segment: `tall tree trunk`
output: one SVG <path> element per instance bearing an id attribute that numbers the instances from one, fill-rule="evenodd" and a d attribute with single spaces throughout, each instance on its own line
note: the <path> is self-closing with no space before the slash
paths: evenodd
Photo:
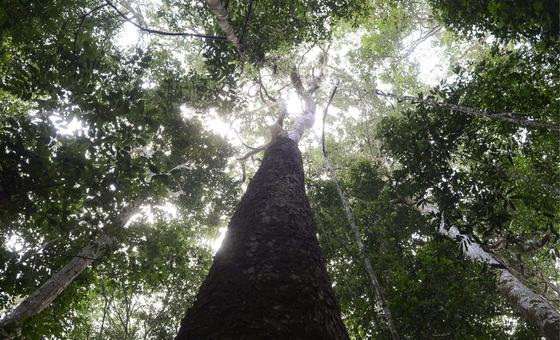
<path id="1" fill-rule="evenodd" d="M 91 244 L 82 249 L 75 257 L 41 286 L 30 295 L 13 310 L 6 315 L 0 322 L 0 331 L 5 329 L 7 326 L 19 324 L 27 318 L 37 314 L 44 310 L 74 279 L 77 276 L 95 260 L 99 258 L 109 245 L 113 243 L 114 239 L 105 234 Z M 0 335 L 9 336 L 6 334 L 0 334 Z"/>
<path id="2" fill-rule="evenodd" d="M 348 335 L 341 320 L 339 307 L 333 293 L 317 238 L 311 210 L 304 190 L 304 178 L 301 155 L 294 140 L 279 136 L 265 153 L 264 160 L 248 188 L 231 220 L 222 247 L 217 253 L 209 273 L 198 294 L 197 302 L 187 311 L 176 339 L 348 339 Z"/>

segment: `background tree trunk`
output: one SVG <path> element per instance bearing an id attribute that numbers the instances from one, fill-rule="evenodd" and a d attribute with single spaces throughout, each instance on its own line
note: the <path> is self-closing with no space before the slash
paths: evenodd
<path id="1" fill-rule="evenodd" d="M 275 143 L 266 151 L 263 162 L 249 186 L 230 222 L 226 236 L 207 277 L 200 290 L 196 302 L 183 319 L 177 339 L 348 339 L 348 335 L 340 317 L 340 310 L 333 293 L 317 238 L 311 210 L 304 190 L 304 178 L 301 155 L 295 142 L 280 136 Z"/>
<path id="2" fill-rule="evenodd" d="M 492 268 L 497 269 L 498 273 L 497 286 L 500 292 L 507 298 L 526 320 L 539 328 L 543 336 L 549 339 L 556 340 L 560 340 L 560 312 L 547 300 L 542 296 L 534 292 L 520 280 L 506 267 L 501 259 L 494 254 L 488 252 L 469 235 L 461 233 L 458 228 L 452 226 L 446 228 L 442 214 L 442 221 L 438 230 L 440 234 L 458 242 L 463 253 L 466 257 L 472 260 L 488 264 Z M 427 208 L 436 214 L 438 212 L 436 207 Z"/>
<path id="3" fill-rule="evenodd" d="M 114 238 L 104 234 L 91 244 L 85 247 L 67 264 L 36 290 L 31 294 L 1 320 L 0 321 L 0 329 L 12 324 L 17 324 L 22 322 L 27 318 L 37 314 L 41 312 L 49 306 L 51 302 L 61 294 L 68 285 L 94 261 L 100 257 L 107 248 L 114 242 Z"/>

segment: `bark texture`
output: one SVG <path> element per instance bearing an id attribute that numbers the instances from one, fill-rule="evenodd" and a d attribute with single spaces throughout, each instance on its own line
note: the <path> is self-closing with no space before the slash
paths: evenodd
<path id="1" fill-rule="evenodd" d="M 77 276 L 95 260 L 99 258 L 109 245 L 113 243 L 114 239 L 107 235 L 102 235 L 99 239 L 82 249 L 73 259 L 30 295 L 13 310 L 4 317 L 0 322 L 0 329 L 12 324 L 16 324 L 20 323 L 29 317 L 37 314 L 47 308 L 50 304 L 74 279 Z"/>
<path id="2" fill-rule="evenodd" d="M 560 339 L 560 312 L 542 296 L 534 292 L 524 284 L 507 269 L 499 269 L 500 274 L 498 280 L 498 288 L 512 303 L 523 316 L 527 320 L 537 325 L 540 329 L 542 334 L 548 339 L 556 340 Z"/>
<path id="3" fill-rule="evenodd" d="M 285 137 L 280 137 L 266 151 L 263 162 L 248 188 L 230 222 L 226 236 L 207 277 L 199 291 L 195 304 L 188 311 L 181 324 L 177 339 L 348 339 L 348 335 L 340 317 L 340 310 L 333 293 L 317 238 L 311 210 L 304 190 L 304 178 L 301 155 L 295 142 Z"/>

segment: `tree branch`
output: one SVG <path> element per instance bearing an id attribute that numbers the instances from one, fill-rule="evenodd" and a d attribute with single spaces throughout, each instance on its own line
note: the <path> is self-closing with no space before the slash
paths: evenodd
<path id="1" fill-rule="evenodd" d="M 305 90 L 298 71 L 297 70 L 295 66 L 291 71 L 290 75 L 290 79 L 292 83 L 293 86 L 298 94 L 302 97 L 304 96 L 305 92 Z"/>
<path id="2" fill-rule="evenodd" d="M 230 24 L 228 13 L 219 0 L 207 0 L 208 8 L 213 12 L 217 19 L 218 23 L 220 27 L 226 35 L 226 39 L 233 44 L 237 51 L 241 54 L 243 54 L 242 47 L 240 42 L 231 23 Z"/>
<path id="3" fill-rule="evenodd" d="M 105 3 L 94 8 L 88 12 L 80 16 L 80 22 L 74 34 L 73 47 L 73 53 L 76 54 L 77 44 L 77 40 L 79 33 L 80 33 L 86 18 L 90 15 L 107 6 L 109 4 Z"/>
<path id="4" fill-rule="evenodd" d="M 274 98 L 271 96 L 269 94 L 267 90 L 262 81 L 261 73 L 260 72 L 260 68 L 259 70 L 258 76 L 259 90 L 260 96 L 262 101 L 265 102 L 267 102 L 266 101 L 263 96 L 263 91 L 264 93 L 264 94 L 268 99 L 269 101 L 276 102 L 276 98 Z"/>
<path id="5" fill-rule="evenodd" d="M 423 104 L 432 107 L 437 107 L 446 108 L 455 111 L 478 116 L 490 119 L 498 119 L 519 125 L 530 128 L 540 128 L 560 132 L 560 125 L 556 125 L 535 120 L 522 119 L 517 117 L 522 116 L 526 116 L 529 114 L 514 112 L 491 113 L 478 109 L 453 104 L 445 103 L 441 101 L 437 101 L 431 97 L 426 98 L 407 96 L 400 96 L 377 89 L 376 89 L 374 93 L 379 96 L 395 99 L 399 102 L 407 101 L 413 104 Z"/>
<path id="6" fill-rule="evenodd" d="M 244 19 L 243 27 L 240 39 L 240 44 L 243 48 L 244 42 L 244 40 L 246 32 L 248 25 L 249 19 L 252 11 L 253 3 L 254 0 L 249 0 L 247 13 Z"/>
<path id="7" fill-rule="evenodd" d="M 152 29 L 141 25 L 137 23 L 129 18 L 121 11 L 109 0 L 105 0 L 108 6 L 109 6 L 118 13 L 118 15 L 126 21 L 130 23 L 140 30 L 148 33 L 160 35 L 170 36 L 174 36 L 193 37 L 210 39 L 215 40 L 225 40 L 227 37 L 219 36 L 215 36 L 196 33 L 184 32 L 174 32 L 164 31 L 156 29 Z"/>
<path id="8" fill-rule="evenodd" d="M 456 227 L 452 225 L 447 226 L 442 212 L 432 203 L 426 203 L 419 209 L 422 214 L 435 216 L 440 215 L 440 224 L 437 231 L 444 236 L 459 243 L 461 249 L 465 257 L 471 260 L 486 264 L 498 272 L 497 284 L 499 290 L 510 300 L 526 319 L 538 326 L 543 336 L 552 339 L 557 339 L 560 328 L 560 314 L 556 308 L 545 298 L 535 293 L 518 278 L 513 273 L 504 262 L 494 254 L 487 251 L 469 235 L 463 233 Z"/>

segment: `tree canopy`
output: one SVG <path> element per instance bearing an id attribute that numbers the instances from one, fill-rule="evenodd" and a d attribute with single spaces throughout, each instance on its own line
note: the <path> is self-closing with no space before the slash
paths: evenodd
<path id="1" fill-rule="evenodd" d="M 391 322 L 401 338 L 528 339 L 560 333 L 526 310 L 505 290 L 501 276 L 506 271 L 555 310 L 549 320 L 556 320 L 560 303 L 560 134 L 558 52 L 558 3 L 554 1 L 359 1 L 355 0 L 273 1 L 217 1 L 226 17 L 220 17 L 209 1 L 58 0 L 49 2 L 6 0 L 0 8 L 0 296 L 0 318 L 5 317 L 72 260 L 87 260 L 87 265 L 44 308 L 15 323 L 0 324 L 1 336 L 31 339 L 168 339 L 176 336 L 180 322 L 208 272 L 228 220 L 260 164 L 260 153 L 237 160 L 265 140 L 265 132 L 277 113 L 276 101 L 287 103 L 286 125 L 293 124 L 310 103 L 294 85 L 295 69 L 304 88 L 316 87 L 317 112 L 314 125 L 300 140 L 306 186 L 321 248 L 348 333 L 352 339 L 386 339 L 392 337 Z"/>

